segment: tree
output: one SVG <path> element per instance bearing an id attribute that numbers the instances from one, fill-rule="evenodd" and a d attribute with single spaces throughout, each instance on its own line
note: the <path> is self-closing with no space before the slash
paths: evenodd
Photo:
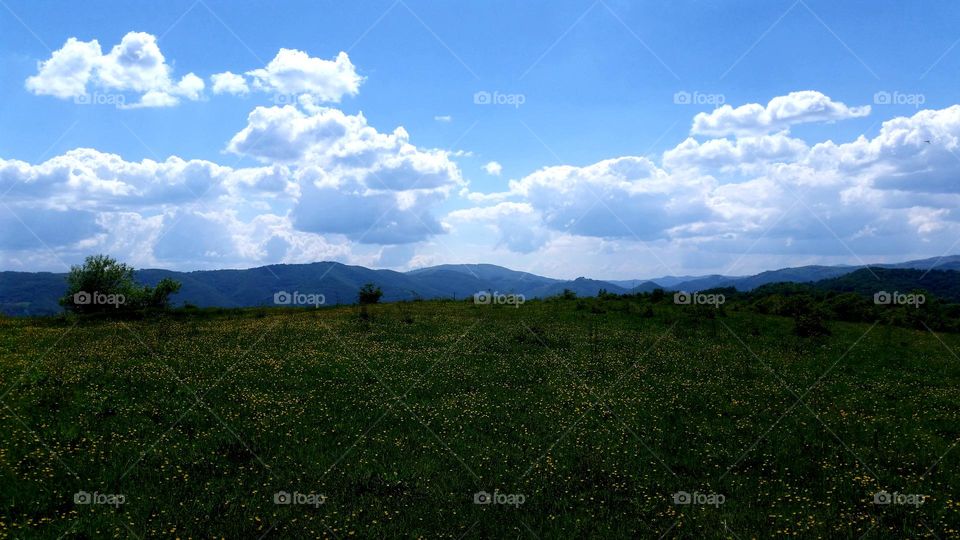
<path id="1" fill-rule="evenodd" d="M 180 290 L 181 283 L 165 277 L 154 287 L 139 287 L 133 279 L 134 269 L 130 266 L 105 255 L 87 256 L 83 265 L 73 265 L 67 278 L 68 286 L 66 294 L 60 299 L 60 304 L 69 310 L 79 313 L 89 313 L 127 311 L 139 308 L 166 309 L 169 305 L 169 297 Z"/>
<path id="2" fill-rule="evenodd" d="M 381 288 L 372 283 L 364 284 L 359 291 L 358 297 L 360 305 L 377 304 L 383 295 Z"/>
<path id="3" fill-rule="evenodd" d="M 135 296 L 136 285 L 133 280 L 133 268 L 106 255 L 95 255 L 86 257 L 84 265 L 73 265 L 67 278 L 68 286 L 67 292 L 60 302 L 66 309 L 81 313 L 91 313 L 118 309 Z"/>
<path id="4" fill-rule="evenodd" d="M 169 297 L 179 291 L 181 287 L 181 283 L 169 278 L 162 278 L 155 288 L 144 287 L 144 297 L 143 302 L 146 307 L 161 309 L 167 309 L 169 306 Z"/>

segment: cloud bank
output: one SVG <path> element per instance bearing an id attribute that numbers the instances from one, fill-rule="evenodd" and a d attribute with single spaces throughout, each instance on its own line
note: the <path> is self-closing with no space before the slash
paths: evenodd
<path id="1" fill-rule="evenodd" d="M 793 125 L 836 122 L 870 115 L 870 106 L 849 106 L 814 90 L 797 91 L 759 103 L 728 105 L 693 116 L 689 137 L 657 156 L 614 156 L 591 164 L 548 166 L 505 181 L 503 191 L 473 192 L 457 161 L 464 154 L 417 146 L 403 126 L 381 132 L 361 113 L 349 114 L 331 105 L 358 93 L 363 80 L 345 52 L 328 61 L 293 49 L 281 49 L 265 67 L 236 73 L 225 71 L 209 76 L 212 94 L 242 96 L 260 93 L 289 96 L 284 106 L 256 106 L 223 150 L 253 164 L 238 168 L 206 160 L 128 161 L 117 155 L 82 147 L 36 164 L 0 158 L 0 253 L 13 269 L 57 268 L 90 252 L 109 252 L 139 266 L 202 268 L 333 259 L 360 264 L 387 264 L 399 268 L 440 260 L 489 261 L 559 275 L 605 272 L 624 277 L 668 273 L 673 265 L 690 269 L 712 260 L 712 270 L 731 270 L 745 257 L 765 267 L 806 262 L 894 259 L 949 252 L 960 237 L 960 105 L 884 120 L 878 133 L 845 142 L 803 140 L 789 133 Z M 137 97 L 130 107 L 161 107 L 204 98 L 205 81 L 191 72 L 176 78 L 152 35 L 133 31 L 105 54 L 96 40 L 68 39 L 25 83 L 29 92 L 66 99 L 87 95 L 91 90 L 123 92 Z M 493 183 L 504 167 L 493 161 L 478 166 Z"/>

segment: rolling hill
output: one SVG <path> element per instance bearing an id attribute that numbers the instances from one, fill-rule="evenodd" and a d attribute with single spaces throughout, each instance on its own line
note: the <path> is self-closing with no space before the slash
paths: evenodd
<path id="1" fill-rule="evenodd" d="M 650 292 L 657 289 L 696 291 L 719 287 L 734 287 L 744 292 L 768 284 L 781 282 L 806 283 L 838 278 L 862 270 L 861 266 L 807 266 L 766 271 L 755 275 L 737 277 L 714 275 L 693 278 L 670 276 L 648 280 L 603 281 L 583 277 L 572 280 L 560 280 L 489 264 L 447 264 L 404 272 L 378 270 L 332 262 L 319 262 L 306 264 L 279 264 L 247 269 L 213 270 L 182 272 L 159 269 L 136 270 L 135 279 L 144 285 L 153 285 L 166 277 L 182 282 L 182 290 L 172 298 L 177 306 L 185 303 L 201 307 L 244 307 L 273 305 L 274 294 L 282 291 L 324 295 L 327 306 L 354 303 L 358 288 L 369 282 L 379 285 L 384 292 L 383 301 L 444 298 L 461 299 L 482 290 L 519 294 L 532 298 L 557 295 L 568 289 L 580 296 L 594 296 L 602 289 L 615 294 Z M 13 316 L 53 315 L 62 311 L 58 303 L 66 288 L 65 273 L 0 271 L 0 313 Z M 960 255 L 870 266 L 874 268 L 960 270 Z"/>

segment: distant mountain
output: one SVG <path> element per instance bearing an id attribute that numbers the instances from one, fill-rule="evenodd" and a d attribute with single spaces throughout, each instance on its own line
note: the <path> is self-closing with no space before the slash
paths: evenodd
<path id="1" fill-rule="evenodd" d="M 358 289 L 365 283 L 376 283 L 384 292 L 383 301 L 444 298 L 463 299 L 481 291 L 522 294 L 530 298 L 549 296 L 569 288 L 584 296 L 595 295 L 601 288 L 621 295 L 628 290 L 604 282 L 589 280 L 563 281 L 487 264 L 443 265 L 420 269 L 404 273 L 388 270 L 377 270 L 331 262 L 320 262 L 311 264 L 273 265 L 248 269 L 181 272 L 157 269 L 145 269 L 134 272 L 137 283 L 153 286 L 165 277 L 181 282 L 183 288 L 171 298 L 175 305 L 189 304 L 201 307 L 244 307 L 274 305 L 274 295 L 281 292 L 324 295 L 327 305 L 355 303 Z M 17 316 L 50 315 L 63 312 L 57 301 L 66 291 L 66 273 L 51 273 L 0 272 L 0 313 Z"/>
<path id="2" fill-rule="evenodd" d="M 447 264 L 403 272 L 376 270 L 333 262 L 319 262 L 307 264 L 280 264 L 248 269 L 181 272 L 157 269 L 135 271 L 135 278 L 140 284 L 154 285 L 165 277 L 182 282 L 182 290 L 171 299 L 177 305 L 187 303 L 201 307 L 243 307 L 273 305 L 274 295 L 280 292 L 324 295 L 328 305 L 355 302 L 358 289 L 368 281 L 379 285 L 384 292 L 383 301 L 443 298 L 464 299 L 479 291 L 521 294 L 529 298 L 554 296 L 568 289 L 580 296 L 594 296 L 602 289 L 615 294 L 650 292 L 655 289 L 698 291 L 718 287 L 733 287 L 746 292 L 766 284 L 781 282 L 805 283 L 837 278 L 860 271 L 861 266 L 807 266 L 769 271 L 750 276 L 667 276 L 653 280 L 600 281 L 582 277 L 572 281 L 555 279 L 488 264 Z M 0 313 L 17 316 L 48 315 L 62 312 L 58 300 L 66 290 L 66 274 L 43 272 L 9 272 L 0 272 Z M 960 270 L 960 255 L 871 266 L 893 270 L 916 269 Z M 836 286 L 846 286 L 841 279 Z"/>
<path id="3" fill-rule="evenodd" d="M 629 292 L 628 290 L 608 282 L 589 279 L 584 277 L 580 277 L 572 281 L 560 282 L 546 285 L 530 291 L 528 296 L 533 297 L 548 297 L 562 294 L 565 290 L 569 290 L 573 292 L 578 296 L 597 296 L 600 290 L 605 290 L 610 293 L 617 294 L 625 294 Z"/>
<path id="4" fill-rule="evenodd" d="M 447 264 L 410 271 L 405 274 L 419 281 L 430 284 L 441 292 L 441 296 L 462 298 L 484 290 L 505 293 L 521 294 L 532 297 L 539 296 L 534 291 L 545 288 L 563 281 L 509 269 L 491 264 L 467 264 L 455 265 Z"/>
<path id="5" fill-rule="evenodd" d="M 960 255 L 948 256 L 917 260 L 900 263 L 888 264 L 870 265 L 868 266 L 877 267 L 907 269 L 918 269 L 927 270 L 933 268 L 940 270 L 960 270 Z"/>
<path id="6" fill-rule="evenodd" d="M 664 288 L 675 290 L 683 290 L 691 292 L 720 287 L 734 287 L 741 291 L 749 291 L 766 284 L 782 282 L 802 283 L 813 282 L 842 276 L 863 269 L 865 266 L 849 266 L 843 265 L 829 266 L 810 265 L 762 272 L 752 276 L 735 277 L 712 275 L 678 283 Z M 933 268 L 940 270 L 960 270 L 960 256 L 947 256 L 888 264 L 873 264 L 868 266 L 874 268 L 913 269 L 927 270 Z"/>
<path id="7" fill-rule="evenodd" d="M 653 281 L 646 281 L 641 283 L 630 289 L 630 293 L 634 294 L 645 293 L 651 292 L 657 289 L 663 289 L 665 288 L 658 283 Z"/>
<path id="8" fill-rule="evenodd" d="M 743 291 L 749 291 L 768 283 L 787 282 L 794 282 L 799 283 L 817 281 L 846 274 L 854 271 L 859 267 L 829 266 L 802 266 L 804 267 L 788 268 L 763 272 L 756 275 L 730 279 L 713 286 L 727 287 L 731 286 Z"/>
<path id="9" fill-rule="evenodd" d="M 741 278 L 718 275 L 709 275 L 682 282 L 676 283 L 673 285 L 664 288 L 671 290 L 680 290 L 692 292 L 720 287 L 726 287 L 733 286 L 734 281 Z"/>
<path id="10" fill-rule="evenodd" d="M 819 281 L 811 284 L 814 288 L 839 292 L 850 292 L 870 297 L 879 292 L 884 291 L 891 294 L 895 292 L 906 294 L 916 290 L 923 290 L 937 298 L 951 302 L 960 302 L 960 273 L 956 270 L 941 270 L 939 264 L 936 270 L 873 267 L 861 269 L 838 277 Z"/>
<path id="11" fill-rule="evenodd" d="M 0 313 L 15 316 L 50 315 L 63 311 L 58 301 L 66 289 L 66 274 L 42 272 L 37 273 L 4 271 L 0 273 Z"/>
<path id="12" fill-rule="evenodd" d="M 632 287 L 635 287 L 642 282 L 652 282 L 663 288 L 669 288 L 681 283 L 698 279 L 703 276 L 696 276 L 689 275 L 685 276 L 666 276 L 654 278 L 647 280 L 632 280 L 638 282 Z"/>

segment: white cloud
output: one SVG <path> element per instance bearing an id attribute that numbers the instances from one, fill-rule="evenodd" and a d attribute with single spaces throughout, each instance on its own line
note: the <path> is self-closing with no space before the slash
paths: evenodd
<path id="1" fill-rule="evenodd" d="M 62 48 L 53 52 L 50 58 L 38 65 L 38 74 L 26 79 L 26 88 L 37 95 L 50 95 L 63 99 L 71 98 L 85 94 L 88 81 L 102 54 L 99 43 L 95 40 L 84 42 L 71 37 L 66 42 Z"/>
<path id="2" fill-rule="evenodd" d="M 877 135 L 843 142 L 801 140 L 783 130 L 722 138 L 688 138 L 658 157 L 620 156 L 585 165 L 544 167 L 509 183 L 505 192 L 471 193 L 454 160 L 458 154 L 415 146 L 403 127 L 381 133 L 362 115 L 319 106 L 310 97 L 287 107 L 256 107 L 226 150 L 261 161 L 261 166 L 234 168 L 203 160 L 127 161 L 117 155 L 79 148 L 37 164 L 0 159 L 0 193 L 5 192 L 6 215 L 0 211 L 0 256 L 11 265 L 53 265 L 44 245 L 72 262 L 84 254 L 104 250 L 140 265 L 197 268 L 335 259 L 362 264 L 413 265 L 450 259 L 450 248 L 462 259 L 490 261 L 561 276 L 632 277 L 683 270 L 694 272 L 740 272 L 794 264 L 851 263 L 851 250 L 866 261 L 903 259 L 947 252 L 960 234 L 960 160 L 960 105 L 885 121 Z M 439 220 L 438 208 L 453 203 Z M 777 112 L 778 121 L 797 117 Z M 174 94 L 157 91 L 157 101 Z M 453 236 L 440 243 L 437 234 Z M 182 92 L 192 84 L 184 77 Z"/>
<path id="3" fill-rule="evenodd" d="M 100 83 L 107 88 L 119 90 L 127 90 L 144 93 L 153 90 L 165 90 L 171 88 L 170 71 L 153 35 L 141 32 L 130 32 L 122 38 L 120 43 L 112 48 L 110 53 L 99 58 L 96 71 Z"/>
<path id="4" fill-rule="evenodd" d="M 400 126 L 391 133 L 382 133 L 370 126 L 362 114 L 348 115 L 335 108 L 315 108 L 310 114 L 290 105 L 282 107 L 257 107 L 248 117 L 248 125 L 233 137 L 226 148 L 229 152 L 253 157 L 265 162 L 283 162 L 299 164 L 303 173 L 315 178 L 315 182 L 339 186 L 359 182 L 365 189 L 394 191 L 415 190 L 420 192 L 438 190 L 445 192 L 462 183 L 460 171 L 450 159 L 450 152 L 418 148 L 409 142 L 409 134 Z"/>
<path id="5" fill-rule="evenodd" d="M 787 129 L 792 125 L 813 122 L 828 122 L 865 116 L 870 113 L 870 106 L 850 107 L 840 102 L 834 101 L 827 96 L 817 91 L 797 91 L 784 96 L 775 97 L 765 106 L 755 103 L 745 105 L 734 108 L 729 105 L 724 105 L 708 113 L 698 113 L 694 118 L 691 130 L 693 134 L 716 136 L 736 135 L 740 136 L 759 135 Z"/>
<path id="6" fill-rule="evenodd" d="M 176 84 L 171 78 L 171 70 L 157 44 L 155 36 L 142 32 L 129 32 L 107 54 L 103 54 L 97 39 L 86 42 L 80 41 L 73 37 L 69 38 L 61 49 L 53 52 L 50 58 L 38 65 L 38 74 L 26 79 L 26 88 L 37 95 L 50 95 L 63 99 L 74 98 L 87 94 L 90 86 L 102 91 L 139 95 L 141 99 L 129 107 L 166 107 L 178 104 L 180 96 L 194 101 L 200 99 L 205 85 L 202 79 L 192 73 L 186 75 Z"/>
<path id="7" fill-rule="evenodd" d="M 253 79 L 253 87 L 259 90 L 284 95 L 296 95 L 307 94 L 321 102 L 339 102 L 344 95 L 356 95 L 363 78 L 357 74 L 354 66 L 345 52 L 340 52 L 334 61 L 312 57 L 300 50 L 281 48 L 275 57 L 263 68 L 247 72 Z"/>
<path id="8" fill-rule="evenodd" d="M 418 148 L 409 142 L 409 134 L 401 127 L 390 133 L 382 133 L 370 126 L 363 115 L 348 115 L 337 109 L 312 107 L 306 112 L 292 106 L 278 107 L 258 107 L 248 116 L 248 125 L 233 137 L 226 149 L 231 152 L 256 158 L 266 163 L 286 162 L 295 168 L 301 195 L 290 215 L 295 228 L 305 231 L 342 234 L 358 242 L 396 244 L 414 242 L 445 232 L 445 228 L 428 212 L 431 207 L 447 197 L 455 187 L 464 185 L 459 169 L 446 151 Z"/>
<path id="9" fill-rule="evenodd" d="M 504 246 L 512 252 L 521 253 L 530 253 L 542 247 L 550 239 L 550 233 L 542 224 L 542 218 L 529 203 L 503 202 L 493 206 L 469 208 L 450 212 L 445 219 L 455 226 L 459 224 L 479 223 L 495 233 L 497 238 L 494 247 Z"/>
<path id="10" fill-rule="evenodd" d="M 212 90 L 214 94 L 222 94 L 224 93 L 236 95 L 245 95 L 249 93 L 249 88 L 246 81 L 243 76 L 229 72 L 218 73 L 211 76 Z"/>
<path id="11" fill-rule="evenodd" d="M 186 98 L 195 101 L 200 99 L 205 86 L 204 80 L 192 73 L 187 73 L 177 84 L 173 92 Z"/>
<path id="12" fill-rule="evenodd" d="M 439 122 L 448 123 L 452 121 L 452 116 L 448 115 L 437 115 L 439 116 L 434 116 L 434 120 Z"/>
<path id="13" fill-rule="evenodd" d="M 177 80 L 172 76 L 172 69 L 160 49 L 155 36 L 144 32 L 129 32 L 104 55 L 98 40 L 81 41 L 74 37 L 69 38 L 61 49 L 53 52 L 50 58 L 38 64 L 38 73 L 25 81 L 25 88 L 37 95 L 49 95 L 63 99 L 75 98 L 97 91 L 117 94 L 124 99 L 117 101 L 126 108 L 165 107 L 176 106 L 182 98 L 194 101 L 202 99 L 206 84 L 202 78 L 190 72 Z M 276 56 L 263 68 L 248 71 L 245 75 L 224 71 L 210 76 L 213 94 L 247 95 L 251 89 L 288 97 L 291 102 L 298 100 L 306 106 L 338 102 L 345 96 L 356 95 L 363 80 L 345 52 L 340 52 L 332 61 L 313 57 L 300 50 L 280 49 Z M 442 121 L 449 121 L 450 117 L 437 117 Z"/>
<path id="14" fill-rule="evenodd" d="M 495 161 L 491 161 L 483 166 L 483 169 L 490 175 L 496 176 L 500 176 L 502 172 L 502 165 Z"/>
<path id="15" fill-rule="evenodd" d="M 851 250 L 864 260 L 897 259 L 948 252 L 960 231 L 960 186 L 956 181 L 960 160 L 960 105 L 884 122 L 876 138 L 860 137 L 846 143 L 823 142 L 811 145 L 784 132 L 700 141 L 690 138 L 664 153 L 659 164 L 644 157 L 624 156 L 581 167 L 568 166 L 548 167 L 511 182 L 507 192 L 483 194 L 462 190 L 461 195 L 479 206 L 453 212 L 446 218 L 459 232 L 472 223 L 495 230 L 499 243 L 517 254 L 549 253 L 568 239 L 592 239 L 619 248 L 605 255 L 605 260 L 626 262 L 627 245 L 634 244 L 648 251 L 661 272 L 660 257 L 691 269 L 713 260 L 711 271 L 725 271 L 745 253 L 750 252 L 741 262 L 751 265 L 785 265 L 784 260 L 801 264 L 851 262 Z M 548 242 L 525 243 L 519 239 L 543 234 L 549 232 Z M 775 109 L 784 109 L 783 100 L 774 99 Z M 562 260 L 574 264 L 573 256 Z"/>

